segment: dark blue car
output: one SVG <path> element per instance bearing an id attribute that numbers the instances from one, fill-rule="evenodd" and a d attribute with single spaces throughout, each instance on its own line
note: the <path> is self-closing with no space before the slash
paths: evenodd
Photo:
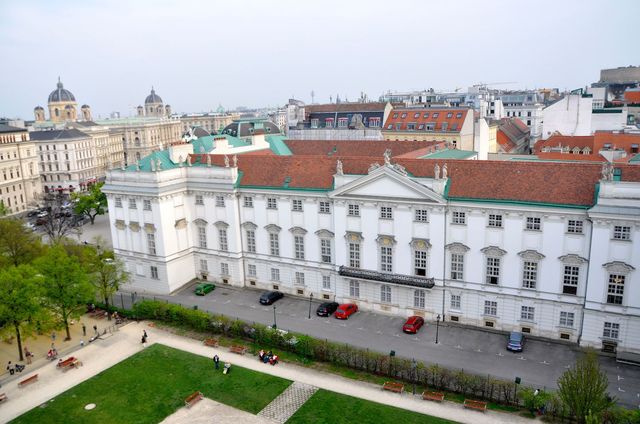
<path id="1" fill-rule="evenodd" d="M 522 333 L 518 332 L 511 332 L 508 339 L 507 350 L 515 352 L 522 352 L 524 343 L 524 337 Z"/>

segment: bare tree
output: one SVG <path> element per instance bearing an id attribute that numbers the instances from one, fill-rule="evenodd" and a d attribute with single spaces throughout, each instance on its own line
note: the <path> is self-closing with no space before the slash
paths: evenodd
<path id="1" fill-rule="evenodd" d="M 57 244 L 65 238 L 71 236 L 79 236 L 80 232 L 77 225 L 77 220 L 73 212 L 71 207 L 65 207 L 66 198 L 60 194 L 53 194 L 45 198 L 45 208 L 48 214 L 46 217 L 40 218 L 42 223 L 42 228 L 44 232 L 48 237 L 49 244 Z"/>

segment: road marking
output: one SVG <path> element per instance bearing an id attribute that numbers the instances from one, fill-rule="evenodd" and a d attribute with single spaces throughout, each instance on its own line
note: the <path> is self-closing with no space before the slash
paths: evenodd
<path id="1" fill-rule="evenodd" d="M 481 353 L 483 351 L 480 349 L 475 349 L 475 352 Z"/>
<path id="2" fill-rule="evenodd" d="M 413 340 L 415 341 L 419 341 L 421 340 L 417 337 L 414 337 Z"/>
<path id="3" fill-rule="evenodd" d="M 401 337 L 401 335 L 399 334 L 394 334 L 395 337 Z"/>
<path id="4" fill-rule="evenodd" d="M 618 391 L 623 393 L 626 391 L 622 389 L 623 388 L 618 387 Z"/>
<path id="5" fill-rule="evenodd" d="M 624 377 L 621 377 L 619 374 L 617 377 L 618 381 L 623 380 L 624 380 Z"/>
<path id="6" fill-rule="evenodd" d="M 497 352 L 497 356 L 501 356 L 500 357 L 504 356 L 504 354 L 499 352 L 498 354 Z"/>
<path id="7" fill-rule="evenodd" d="M 365 329 L 361 327 L 358 327 L 357 330 L 364 331 L 365 331 Z"/>
<path id="8" fill-rule="evenodd" d="M 231 300 L 228 300 L 224 302 L 224 304 L 228 304 L 231 303 Z"/>
<path id="9" fill-rule="evenodd" d="M 549 363 L 545 360 L 544 359 L 541 363 L 540 361 L 540 364 L 549 365 L 551 364 Z"/>
<path id="10" fill-rule="evenodd" d="M 458 349 L 462 349 L 462 346 L 461 345 L 457 345 L 456 348 Z"/>
<path id="11" fill-rule="evenodd" d="M 342 327 L 346 327 L 347 325 L 344 323 L 340 323 L 341 328 Z"/>
<path id="12" fill-rule="evenodd" d="M 521 356 L 517 359 L 521 360 L 525 360 L 527 359 L 522 356 Z"/>

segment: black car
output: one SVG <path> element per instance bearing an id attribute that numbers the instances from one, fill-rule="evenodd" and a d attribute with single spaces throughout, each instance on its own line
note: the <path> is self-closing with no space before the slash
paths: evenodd
<path id="1" fill-rule="evenodd" d="M 264 292 L 260 297 L 260 303 L 264 305 L 269 305 L 280 299 L 284 296 L 282 292 L 276 291 L 271 291 L 267 292 Z"/>
<path id="2" fill-rule="evenodd" d="M 339 303 L 335 302 L 325 302 L 318 306 L 317 310 L 316 312 L 318 316 L 327 317 L 334 313 L 337 309 L 339 307 Z"/>

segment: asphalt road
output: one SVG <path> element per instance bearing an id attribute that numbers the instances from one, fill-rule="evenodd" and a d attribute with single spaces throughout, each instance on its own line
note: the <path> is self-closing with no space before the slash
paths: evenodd
<path id="1" fill-rule="evenodd" d="M 513 353 L 506 350 L 506 336 L 477 329 L 467 328 L 446 324 L 440 324 L 438 334 L 438 344 L 435 343 L 436 324 L 430 321 L 415 335 L 404 334 L 401 330 L 403 318 L 362 311 L 353 315 L 347 320 L 338 320 L 333 317 L 324 318 L 314 315 L 319 302 L 314 301 L 311 306 L 311 316 L 309 320 L 309 300 L 286 296 L 275 303 L 277 328 L 292 331 L 385 353 L 395 350 L 398 356 L 420 360 L 426 363 L 435 363 L 449 368 L 460 369 L 477 374 L 486 374 L 512 382 L 516 376 L 521 377 L 523 384 L 540 388 L 556 389 L 557 378 L 574 363 L 580 352 L 572 345 L 528 339 L 523 353 Z M 190 307 L 197 305 L 199 309 L 249 321 L 272 325 L 274 320 L 274 307 L 260 305 L 258 301 L 261 291 L 217 286 L 214 291 L 203 297 L 193 294 L 193 287 L 186 287 L 169 296 L 154 297 Z M 640 408 L 640 367 L 616 363 L 614 358 L 600 357 L 601 366 L 609 378 L 611 395 L 617 398 L 621 405 L 632 408 Z M 129 293 L 115 298 L 115 305 L 128 307 L 133 299 Z"/>

